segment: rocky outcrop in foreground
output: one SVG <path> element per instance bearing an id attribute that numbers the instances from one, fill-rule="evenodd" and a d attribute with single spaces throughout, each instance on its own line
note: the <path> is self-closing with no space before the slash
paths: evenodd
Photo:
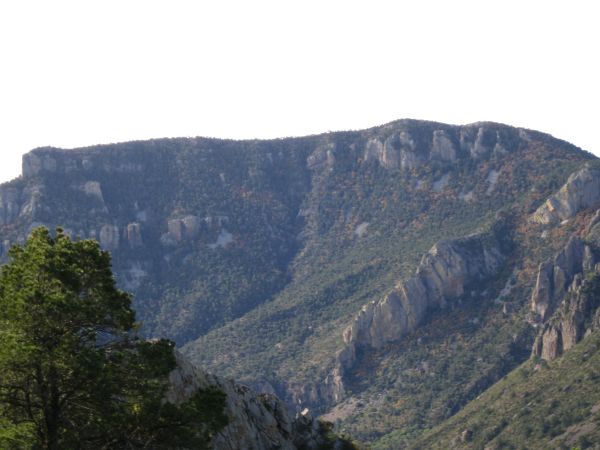
<path id="1" fill-rule="evenodd" d="M 486 279 L 497 273 L 505 260 L 504 252 L 498 239 L 491 233 L 471 235 L 465 238 L 452 241 L 442 241 L 433 246 L 429 252 L 424 255 L 417 269 L 415 276 L 399 283 L 392 291 L 381 300 L 372 302 L 364 306 L 355 318 L 352 324 L 344 331 L 343 336 L 346 347 L 338 356 L 341 365 L 347 367 L 353 363 L 355 348 L 360 347 L 380 348 L 387 343 L 398 339 L 407 333 L 415 330 L 421 323 L 429 309 L 444 306 L 464 295 L 469 286 Z"/>
<path id="2" fill-rule="evenodd" d="M 600 201 L 600 170 L 586 167 L 571 175 L 559 191 L 549 198 L 533 214 L 531 218 L 532 222 L 540 224 L 551 224 L 572 218 L 581 210 L 592 206 Z"/>
<path id="3" fill-rule="evenodd" d="M 351 444 L 341 439 L 328 437 L 329 428 L 326 424 L 311 418 L 307 412 L 293 419 L 289 416 L 285 404 L 276 396 L 268 394 L 258 394 L 245 386 L 239 385 L 230 380 L 223 380 L 198 369 L 176 351 L 177 366 L 169 376 L 170 388 L 166 396 L 167 401 L 177 404 L 185 401 L 194 395 L 198 389 L 206 388 L 210 386 L 220 388 L 226 395 L 226 413 L 230 423 L 212 439 L 213 450 L 256 450 L 279 449 L 283 450 L 306 449 L 330 448 L 342 450 L 354 448 Z"/>

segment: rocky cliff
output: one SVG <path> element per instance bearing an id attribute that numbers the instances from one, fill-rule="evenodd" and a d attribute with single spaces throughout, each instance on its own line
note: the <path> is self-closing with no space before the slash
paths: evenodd
<path id="1" fill-rule="evenodd" d="M 597 311 L 600 295 L 598 252 L 597 248 L 599 233 L 600 209 L 593 214 L 586 214 L 586 210 L 591 213 L 590 208 L 600 202 L 600 170 L 587 166 L 569 176 L 565 184 L 536 210 L 530 218 L 531 222 L 543 225 L 556 225 L 560 222 L 575 218 L 580 213 L 585 216 L 580 219 L 581 225 L 579 233 L 584 239 L 575 234 L 571 235 L 566 245 L 553 257 L 543 262 L 539 266 L 530 302 L 530 322 L 539 329 L 532 351 L 532 355 L 548 360 L 555 359 L 571 348 L 587 334 L 597 327 Z"/>
<path id="2" fill-rule="evenodd" d="M 341 450 L 354 448 L 350 443 L 331 434 L 329 425 L 312 418 L 306 410 L 295 418 L 290 417 L 285 404 L 274 395 L 257 393 L 245 386 L 209 374 L 195 367 L 178 352 L 175 353 L 177 366 L 169 376 L 170 387 L 166 395 L 166 400 L 172 403 L 179 404 L 189 399 L 199 388 L 216 387 L 226 393 L 226 403 L 225 412 L 229 420 L 228 425 L 211 440 L 213 450 L 269 450 L 274 449 L 287 450 L 304 449 L 308 450 L 326 448 Z"/>
<path id="3" fill-rule="evenodd" d="M 545 323 L 554 312 L 557 306 L 562 300 L 576 276 L 593 269 L 596 258 L 590 246 L 578 237 L 572 236 L 565 247 L 552 258 L 540 264 L 531 298 L 532 323 Z"/>
<path id="4" fill-rule="evenodd" d="M 592 206 L 596 204 L 600 201 L 600 170 L 586 167 L 571 175 L 559 191 L 549 198 L 533 214 L 531 220 L 536 223 L 543 224 L 553 224 L 571 218 L 581 210 Z"/>
<path id="5" fill-rule="evenodd" d="M 532 355 L 547 360 L 553 360 L 569 350 L 586 336 L 599 328 L 600 320 L 600 266 L 596 266 L 594 272 L 588 273 L 584 277 L 580 274 L 576 275 L 557 311 L 553 315 L 542 327 L 536 338 L 532 351 Z"/>
<path id="6" fill-rule="evenodd" d="M 429 161 L 439 161 L 453 163 L 460 159 L 479 159 L 488 157 L 492 155 L 500 156 L 519 147 L 523 141 L 528 140 L 527 132 L 495 127 L 488 123 L 477 123 L 467 127 L 458 129 L 440 124 L 425 135 L 415 130 L 405 129 L 394 132 L 384 139 L 378 137 L 369 139 L 364 146 L 363 162 L 376 161 L 383 167 L 387 169 L 399 169 L 406 171 L 417 168 Z M 391 124 L 387 127 L 392 128 Z"/>
<path id="7" fill-rule="evenodd" d="M 344 343 L 379 348 L 386 343 L 397 339 L 408 332 L 412 331 L 420 324 L 429 308 L 441 307 L 465 294 L 466 287 L 495 274 L 505 260 L 499 244 L 492 242 L 487 242 L 480 234 L 458 240 L 437 243 L 422 259 L 414 276 L 400 283 L 387 295 L 379 301 L 369 303 L 363 307 L 352 323 L 344 332 Z"/>
<path id="8" fill-rule="evenodd" d="M 481 233 L 455 240 L 438 242 L 423 256 L 414 276 L 398 284 L 392 291 L 379 301 L 373 301 L 363 306 L 349 327 L 344 330 L 343 337 L 346 348 L 337 356 L 343 368 L 353 364 L 356 347 L 380 348 L 387 343 L 394 341 L 406 334 L 415 330 L 421 323 L 430 309 L 443 307 L 465 295 L 470 288 L 496 274 L 506 259 L 506 247 L 494 233 Z"/>
<path id="9" fill-rule="evenodd" d="M 548 360 L 554 359 L 570 349 L 585 336 L 598 327 L 600 315 L 600 264 L 596 264 L 597 258 L 592 248 L 577 237 L 572 237 L 565 248 L 552 259 L 540 265 L 536 284 L 532 295 L 531 306 L 535 326 L 540 328 L 532 350 L 532 355 Z"/>

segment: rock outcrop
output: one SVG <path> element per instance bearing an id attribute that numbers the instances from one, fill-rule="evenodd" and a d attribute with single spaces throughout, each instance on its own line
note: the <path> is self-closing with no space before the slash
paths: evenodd
<path id="1" fill-rule="evenodd" d="M 333 168 L 335 161 L 334 150 L 335 152 L 335 144 L 326 144 L 318 147 L 308 156 L 306 161 L 308 169 L 315 170 L 321 168 L 326 168 L 331 170 Z"/>
<path id="2" fill-rule="evenodd" d="M 578 237 L 572 236 L 566 246 L 554 257 L 540 264 L 535 285 L 532 293 L 531 302 L 532 322 L 540 324 L 547 321 L 563 298 L 573 280 L 576 275 L 592 269 L 595 263 L 595 258 L 591 248 Z"/>
<path id="3" fill-rule="evenodd" d="M 600 303 L 600 264 L 597 263 L 598 257 L 592 246 L 576 236 L 572 236 L 565 247 L 552 258 L 540 264 L 531 299 L 531 321 L 539 330 L 532 351 L 532 355 L 549 361 L 561 355 L 572 347 L 588 333 L 598 328 L 600 314 L 598 310 Z M 594 227 L 595 215 L 587 226 L 588 231 Z"/>
<path id="4" fill-rule="evenodd" d="M 212 448 L 216 450 L 231 450 L 235 449 L 256 450 L 279 449 L 284 450 L 305 449 L 332 448 L 345 448 L 346 442 L 340 439 L 332 439 L 326 436 L 330 429 L 327 424 L 311 418 L 306 410 L 293 419 L 289 416 L 285 404 L 276 396 L 268 394 L 257 394 L 249 388 L 235 383 L 230 380 L 226 381 L 205 372 L 195 367 L 180 354 L 175 352 L 177 366 L 169 376 L 170 387 L 166 395 L 166 400 L 176 404 L 184 402 L 200 389 L 214 387 L 221 389 L 226 395 L 226 403 L 225 412 L 229 420 L 228 425 L 212 439 Z"/>
<path id="5" fill-rule="evenodd" d="M 6 187 L 2 187 L 0 190 L 0 226 L 14 222 L 18 216 L 20 211 L 20 192 L 16 188 Z"/>
<path id="6" fill-rule="evenodd" d="M 39 154 L 31 152 L 23 156 L 22 163 L 22 173 L 25 178 L 29 178 L 38 175 L 41 171 L 54 172 L 57 170 L 57 159 L 47 154 Z"/>
<path id="7" fill-rule="evenodd" d="M 505 256 L 499 243 L 491 234 L 476 234 L 459 240 L 439 242 L 423 257 L 414 276 L 400 283 L 387 295 L 382 299 L 363 306 L 351 325 L 344 331 L 343 338 L 347 348 L 337 356 L 341 363 L 348 365 L 353 359 L 354 347 L 365 347 L 379 348 L 387 343 L 398 339 L 405 334 L 415 330 L 423 320 L 428 309 L 445 306 L 450 302 L 464 295 L 468 286 L 488 278 L 496 273 L 505 261 Z"/>
<path id="8" fill-rule="evenodd" d="M 94 198 L 99 201 L 104 206 L 104 198 L 102 193 L 101 184 L 96 181 L 88 181 L 82 186 L 82 190 L 89 196 Z"/>
<path id="9" fill-rule="evenodd" d="M 508 145 L 503 140 L 498 130 L 493 130 L 488 127 L 481 126 L 477 128 L 466 128 L 461 130 L 460 135 L 460 146 L 462 150 L 467 152 L 474 158 L 480 158 L 485 157 L 492 153 L 495 154 L 503 154 L 508 152 L 506 146 Z M 520 134 L 519 138 L 524 139 Z"/>
<path id="10" fill-rule="evenodd" d="M 461 158 L 468 158 L 479 159 L 493 154 L 500 155 L 508 153 L 517 146 L 519 142 L 524 140 L 522 133 L 515 131 L 509 134 L 506 129 L 498 129 L 495 124 L 474 124 L 461 128 L 458 133 L 453 128 L 435 129 L 431 130 L 428 135 L 414 136 L 407 129 L 394 132 L 387 139 L 371 138 L 366 142 L 362 158 L 363 162 L 378 161 L 381 166 L 387 169 L 413 170 L 428 160 L 435 160 L 452 163 Z M 319 158 L 312 156 L 310 161 L 326 161 L 325 155 L 321 154 Z"/>
<path id="11" fill-rule="evenodd" d="M 432 159 L 439 159 L 443 161 L 452 162 L 457 159 L 457 152 L 454 144 L 451 139 L 445 131 L 441 130 L 436 130 L 433 134 L 432 146 L 431 153 Z"/>
<path id="12" fill-rule="evenodd" d="M 168 237 L 176 242 L 180 242 L 184 240 L 193 240 L 199 233 L 202 220 L 196 216 L 192 215 L 188 215 L 184 217 L 176 219 L 169 219 L 167 223 L 168 231 Z"/>
<path id="13" fill-rule="evenodd" d="M 141 247 L 143 244 L 141 230 L 141 224 L 137 222 L 133 222 L 128 224 L 125 228 L 124 233 L 124 238 L 130 247 L 130 248 L 134 248 Z"/>
<path id="14" fill-rule="evenodd" d="M 573 217 L 581 210 L 592 206 L 600 201 L 600 170 L 586 167 L 571 175 L 561 189 L 552 196 L 534 212 L 531 218 L 532 222 L 540 224 L 553 224 Z"/>
<path id="15" fill-rule="evenodd" d="M 34 220 L 37 212 L 40 208 L 41 187 L 34 183 L 34 184 L 25 187 L 19 186 L 14 186 L 6 185 L 0 186 L 0 226 L 10 225 L 16 223 L 19 219 L 30 220 Z"/>
<path id="16" fill-rule="evenodd" d="M 593 330 L 600 328 L 600 264 L 591 272 L 587 272 L 585 277 L 581 274 L 575 275 L 563 300 L 552 317 L 546 322 L 536 338 L 531 355 L 547 360 L 555 359 L 571 348 Z"/>
<path id="17" fill-rule="evenodd" d="M 99 234 L 99 241 L 102 247 L 107 250 L 115 250 L 119 248 L 120 237 L 119 234 L 119 227 L 115 225 L 106 224 L 101 227 Z"/>

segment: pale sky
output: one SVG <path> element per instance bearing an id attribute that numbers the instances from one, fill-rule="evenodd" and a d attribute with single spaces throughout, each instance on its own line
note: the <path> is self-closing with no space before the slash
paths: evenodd
<path id="1" fill-rule="evenodd" d="M 488 120 L 545 131 L 600 155 L 600 17 L 596 1 L 461 1 L 349 1 L 321 0 L 285 1 L 84 0 L 64 1 L 2 0 L 0 6 L 0 182 L 19 176 L 21 155 L 38 146 L 74 147 L 139 139 L 184 136 L 208 136 L 239 139 L 296 136 L 337 130 L 367 128 L 404 117 L 460 124 Z"/>

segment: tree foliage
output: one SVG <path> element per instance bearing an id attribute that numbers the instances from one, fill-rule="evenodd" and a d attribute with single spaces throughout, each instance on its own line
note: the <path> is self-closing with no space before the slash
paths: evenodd
<path id="1" fill-rule="evenodd" d="M 11 262 L 2 268 L 0 275 L 0 429 L 1 447 L 54 449 L 77 448 L 203 448 L 208 446 L 211 436 L 227 423 L 223 414 L 224 394 L 217 390 L 201 390 L 186 403 L 177 406 L 164 400 L 168 388 L 167 375 L 175 366 L 173 343 L 166 340 L 144 341 L 135 335 L 135 318 L 129 294 L 116 288 L 108 253 L 101 250 L 97 242 L 90 240 L 73 241 L 59 229 L 53 238 L 46 228 L 37 228 L 23 247 L 14 246 L 10 254 Z"/>

